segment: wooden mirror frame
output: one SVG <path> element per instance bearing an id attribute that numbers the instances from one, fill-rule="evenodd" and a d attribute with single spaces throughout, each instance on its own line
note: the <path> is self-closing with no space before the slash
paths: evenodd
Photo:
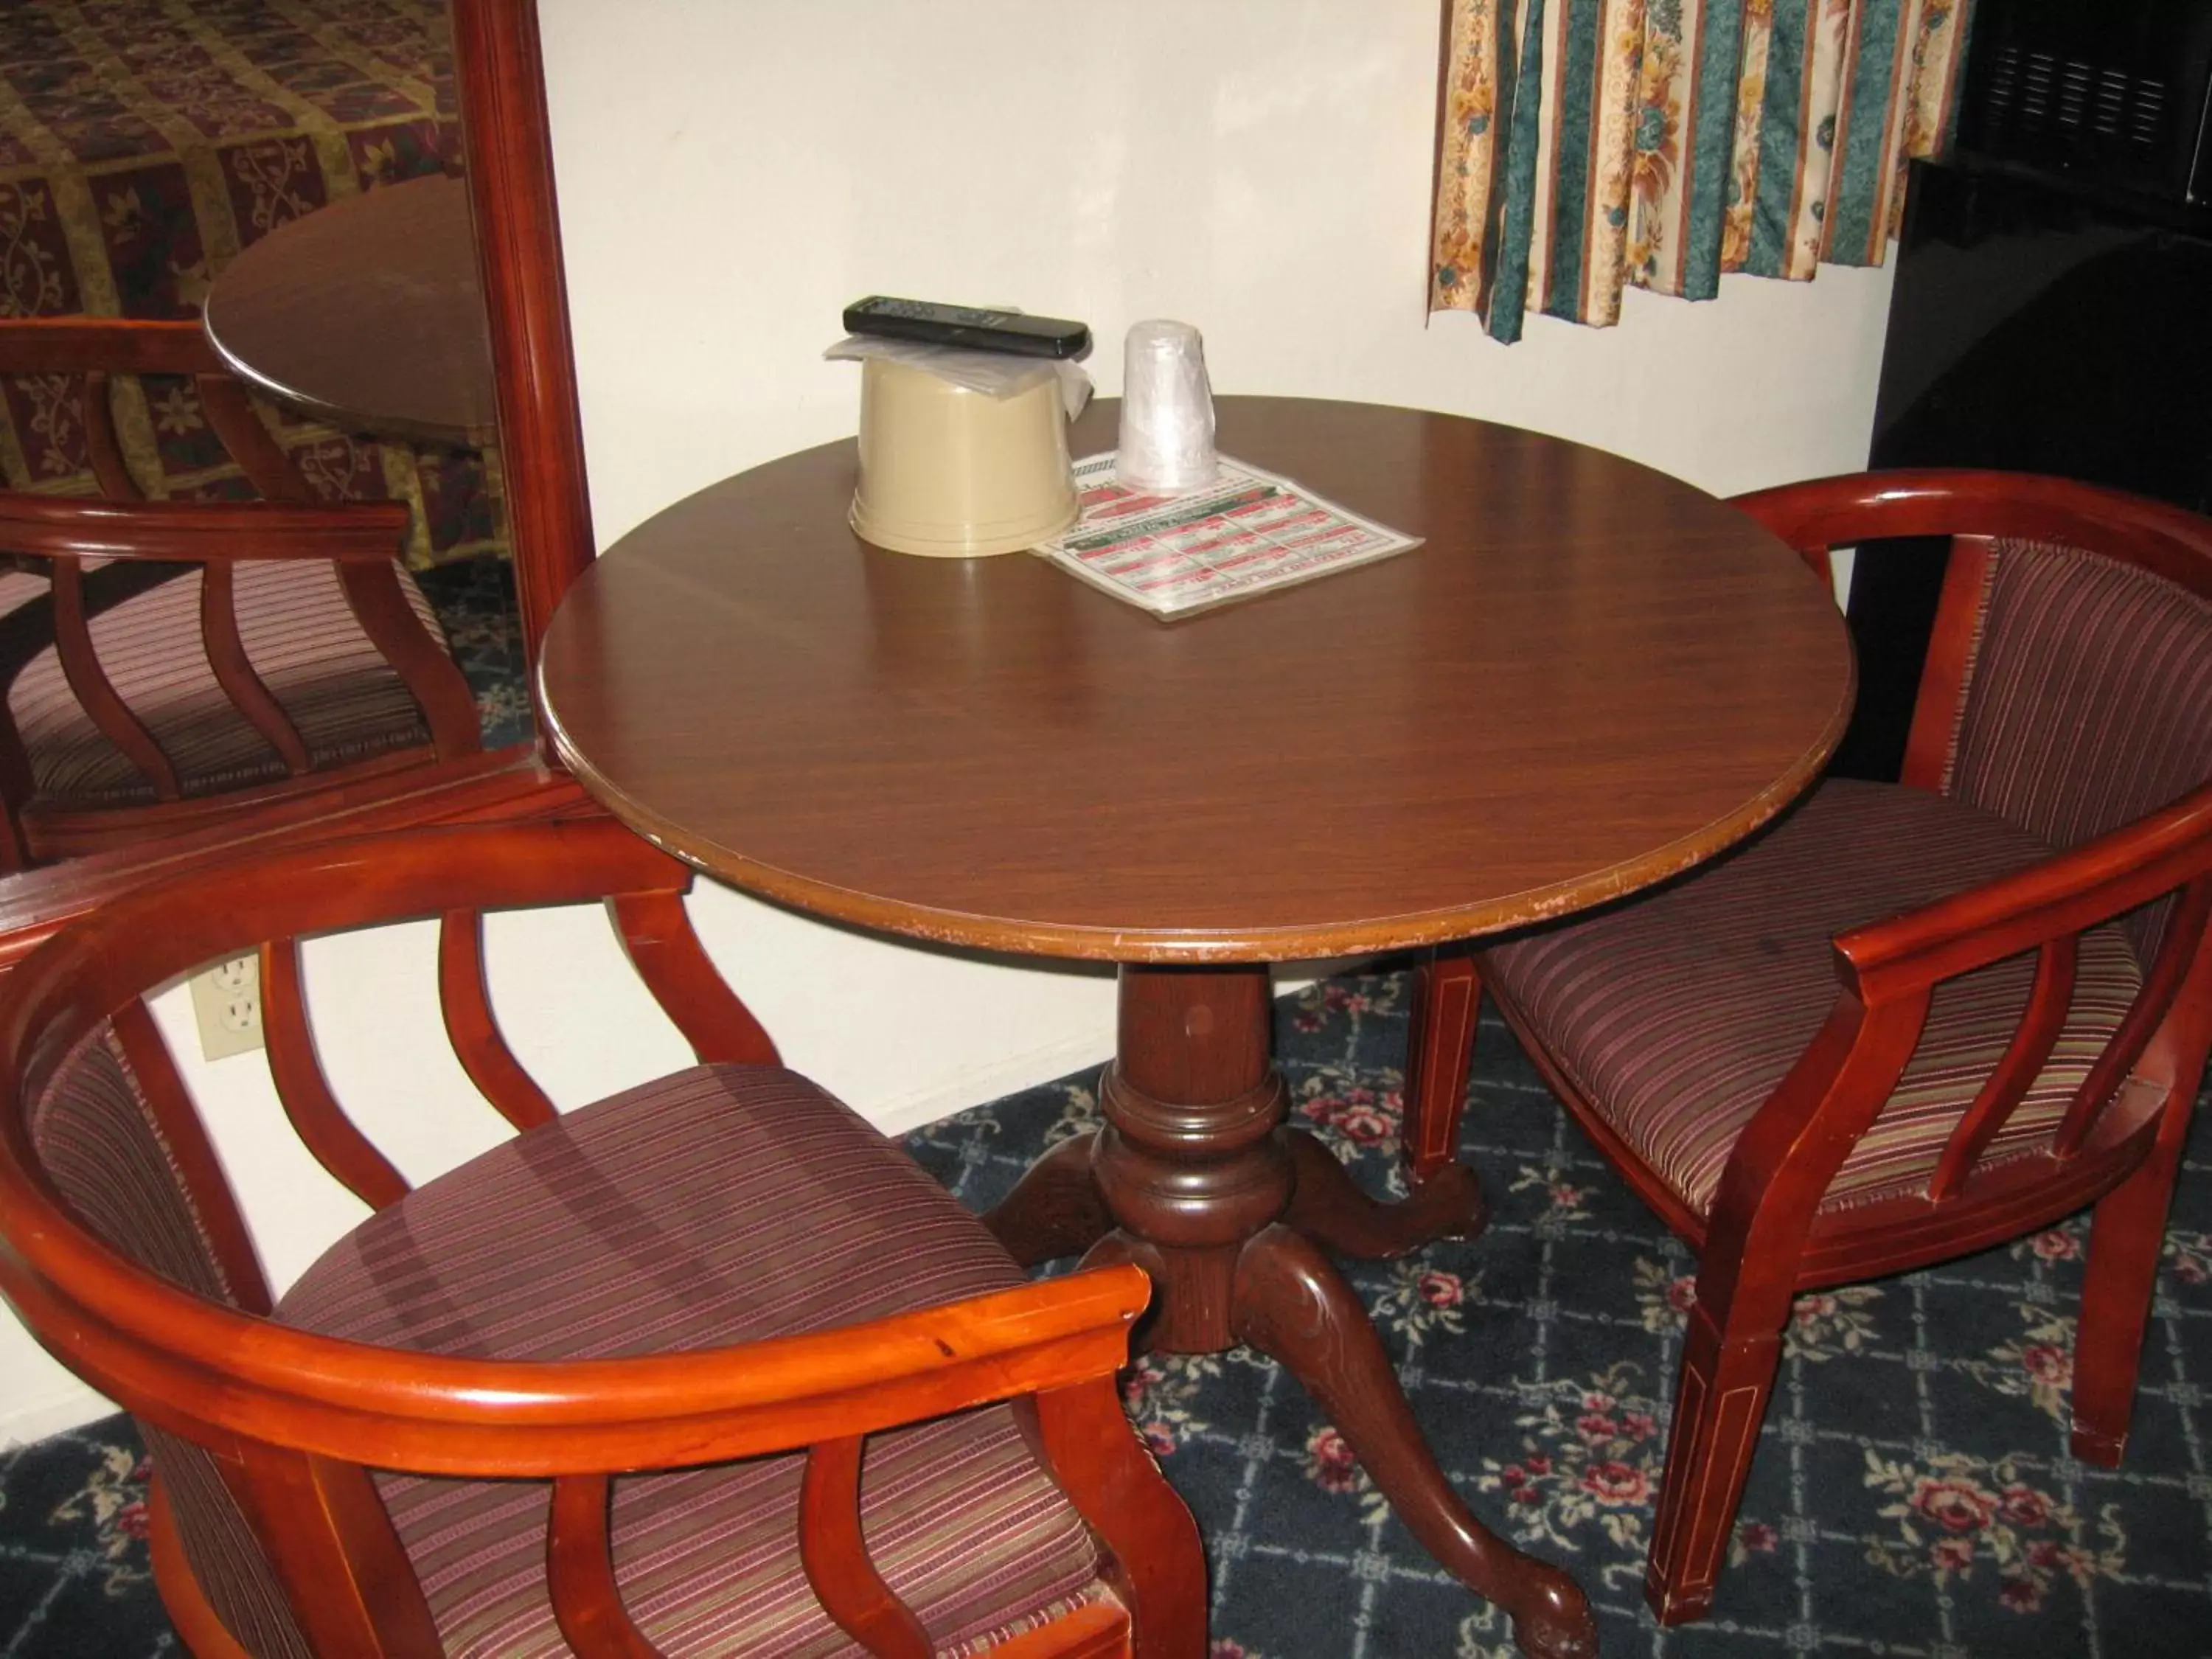
<path id="1" fill-rule="evenodd" d="M 533 682 L 538 645 L 562 594 L 595 556 L 568 313 L 536 0 L 447 0 L 480 274 L 490 332 L 506 503 L 526 663 Z M 4 970 L 64 921 L 147 881 L 187 879 L 194 870 L 237 850 L 439 823 L 506 821 L 594 813 L 599 810 L 548 757 L 541 724 L 536 752 L 494 751 L 419 781 L 406 774 L 270 808 L 244 826 L 235 823 L 32 871 L 0 883 L 0 970 Z"/>
<path id="2" fill-rule="evenodd" d="M 453 47 L 483 290 L 490 328 L 501 452 L 526 660 L 534 675 L 538 646 L 559 598 L 594 557 L 580 421 L 570 335 L 536 0 L 449 0 Z"/>

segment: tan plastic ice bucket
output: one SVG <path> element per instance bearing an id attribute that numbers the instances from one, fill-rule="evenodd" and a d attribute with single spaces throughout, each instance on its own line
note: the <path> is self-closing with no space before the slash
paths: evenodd
<path id="1" fill-rule="evenodd" d="M 849 518 L 855 532 L 872 544 L 901 552 L 943 556 L 973 556 L 1021 550 L 1065 529 L 1078 516 L 1060 381 L 1053 373 L 1002 398 L 955 385 L 923 369 L 880 358 L 864 361 L 859 443 L 860 477 Z"/>

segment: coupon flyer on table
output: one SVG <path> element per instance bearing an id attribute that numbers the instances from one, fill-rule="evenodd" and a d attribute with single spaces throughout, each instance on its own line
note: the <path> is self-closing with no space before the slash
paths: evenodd
<path id="1" fill-rule="evenodd" d="M 1066 533 L 1035 550 L 1115 596 L 1165 617 L 1182 617 L 1232 600 L 1356 567 L 1419 545 L 1420 541 L 1358 516 L 1281 477 L 1223 456 L 1216 482 L 1197 490 L 1168 495 L 1140 492 L 1115 482 L 1114 452 L 1083 459 L 1074 467 L 1080 517 Z"/>

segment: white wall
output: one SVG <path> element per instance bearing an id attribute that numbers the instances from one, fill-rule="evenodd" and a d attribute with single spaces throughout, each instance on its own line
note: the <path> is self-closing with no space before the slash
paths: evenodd
<path id="1" fill-rule="evenodd" d="M 1119 338 L 1132 319 L 1174 315 L 1202 327 L 1218 390 L 1357 398 L 1463 412 L 1545 429 L 1626 454 L 1723 493 L 1863 463 L 1888 289 L 1888 273 L 1828 270 L 1810 287 L 1729 277 L 1718 302 L 1697 307 L 1632 293 L 1622 327 L 1602 332 L 1533 319 L 1524 343 L 1498 347 L 1466 316 L 1426 319 L 1423 307 L 1437 0 L 540 0 L 596 524 L 604 544 L 676 499 L 738 469 L 854 430 L 857 375 L 819 360 L 845 301 L 874 291 L 1024 307 L 1087 319 L 1103 348 L 1091 367 L 1106 393 L 1119 388 Z M 693 902 L 711 949 L 797 1064 L 886 1127 L 910 1125 L 1103 1057 L 1112 1042 L 1111 980 L 1097 971 L 1000 965 L 869 939 L 708 887 Z M 650 1074 L 681 1055 L 602 941 L 583 954 L 593 917 L 518 919 L 501 933 L 494 985 L 520 1021 L 518 1045 L 565 1104 Z M 342 1096 L 408 1105 L 391 1145 L 410 1175 L 443 1168 L 495 1131 L 448 1064 L 416 1060 L 401 1031 L 435 1030 L 417 980 L 428 938 L 406 933 L 311 959 L 314 983 L 343 982 L 358 1015 L 327 1038 Z M 272 1272 L 286 1282 L 353 1213 L 314 1168 L 289 1150 L 258 1060 L 192 1068 L 250 1208 L 269 1224 Z M 48 1432 L 104 1409 L 9 1327 L 0 1330 L 0 1438 Z"/>
<path id="2" fill-rule="evenodd" d="M 1024 307 L 1088 320 L 1103 348 L 1091 366 L 1106 392 L 1119 386 L 1119 340 L 1130 320 L 1167 314 L 1201 327 L 1218 390 L 1361 398 L 1479 415 L 1552 431 L 1629 455 L 1723 492 L 1863 463 L 1889 276 L 1831 268 L 1810 286 L 1731 276 L 1718 302 L 1698 306 L 1632 293 L 1622 327 L 1596 331 L 1535 319 L 1523 343 L 1500 348 L 1468 316 L 1423 313 L 1439 0 L 540 0 L 595 511 L 605 539 L 728 471 L 854 430 L 857 373 L 818 361 L 845 302 L 872 291 Z"/>

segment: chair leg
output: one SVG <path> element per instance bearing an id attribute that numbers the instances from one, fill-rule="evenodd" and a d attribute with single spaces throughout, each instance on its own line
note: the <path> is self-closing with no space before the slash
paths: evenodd
<path id="1" fill-rule="evenodd" d="M 1771 1322 L 1746 1307 L 1723 1315 L 1724 1329 L 1702 1304 L 1692 1310 L 1677 1388 L 1659 1504 L 1647 1567 L 1646 1597 L 1662 1625 L 1693 1620 L 1707 1613 L 1778 1365 L 1786 1300 Z"/>
<path id="2" fill-rule="evenodd" d="M 2119 1463 L 2127 1440 L 2139 1366 L 2179 1155 L 2162 1134 L 2158 1146 L 2129 1179 L 2106 1194 L 2095 1206 L 2081 1304 L 2074 1361 L 2071 1449 L 2080 1460 L 2108 1467 Z"/>
<path id="3" fill-rule="evenodd" d="M 1410 1022 L 1403 1101 L 1403 1148 L 1410 1182 L 1417 1187 L 1454 1161 L 1468 1087 L 1480 999 L 1480 986 L 1470 946 L 1462 943 L 1441 947 L 1414 971 L 1415 1000 Z"/>

